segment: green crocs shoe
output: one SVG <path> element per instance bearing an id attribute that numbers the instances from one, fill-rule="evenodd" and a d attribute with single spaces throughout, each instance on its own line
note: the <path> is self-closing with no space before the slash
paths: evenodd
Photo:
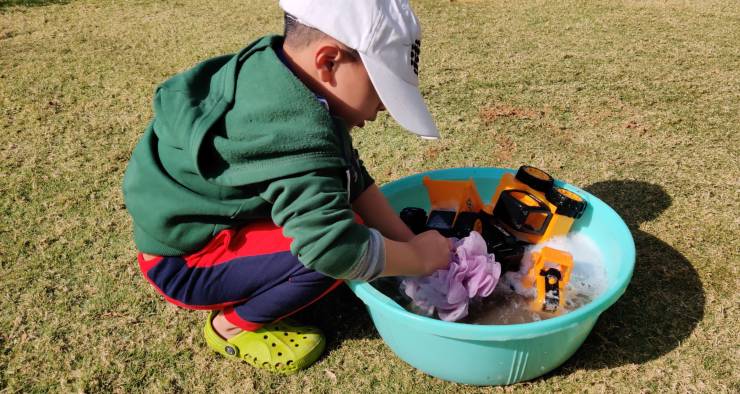
<path id="1" fill-rule="evenodd" d="M 257 331 L 245 331 L 227 340 L 218 335 L 213 328 L 212 321 L 218 312 L 212 311 L 204 327 L 204 336 L 209 347 L 228 358 L 239 358 L 256 367 L 283 374 L 291 374 L 309 366 L 317 360 L 324 350 L 325 344 L 325 338 L 319 329 L 308 326 L 297 326 L 281 321 L 265 325 Z"/>

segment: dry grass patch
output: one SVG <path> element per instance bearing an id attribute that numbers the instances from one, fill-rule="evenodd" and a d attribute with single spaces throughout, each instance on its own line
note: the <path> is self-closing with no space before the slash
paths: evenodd
<path id="1" fill-rule="evenodd" d="M 502 104 L 497 104 L 480 109 L 480 117 L 487 123 L 493 122 L 498 118 L 502 117 L 506 118 L 508 117 L 528 120 L 539 119 L 545 116 L 545 111 L 541 111 L 525 108 L 517 108 L 510 105 Z"/>

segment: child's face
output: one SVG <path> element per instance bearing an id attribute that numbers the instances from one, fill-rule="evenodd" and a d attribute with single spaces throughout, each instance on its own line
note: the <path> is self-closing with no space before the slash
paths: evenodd
<path id="1" fill-rule="evenodd" d="M 334 83 L 328 87 L 334 97 L 327 97 L 333 114 L 343 119 L 352 127 L 363 127 L 366 121 L 374 121 L 378 112 L 385 109 L 374 87 L 360 58 L 347 54 L 345 58 L 334 71 Z"/>
<path id="2" fill-rule="evenodd" d="M 375 120 L 378 112 L 385 109 L 376 92 L 360 57 L 346 48 L 332 40 L 316 44 L 311 54 L 310 62 L 315 71 L 315 76 L 318 86 L 314 85 L 318 93 L 327 99 L 332 115 L 343 119 L 349 127 L 363 127 L 366 121 Z"/>

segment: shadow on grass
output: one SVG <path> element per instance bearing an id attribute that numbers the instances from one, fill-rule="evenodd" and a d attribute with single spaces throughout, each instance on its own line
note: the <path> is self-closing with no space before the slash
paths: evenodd
<path id="1" fill-rule="evenodd" d="M 310 307 L 298 313 L 297 319 L 302 322 L 314 324 L 323 330 L 327 339 L 327 350 L 325 354 L 329 351 L 338 347 L 346 339 L 375 338 L 379 337 L 365 306 L 346 285 L 342 285 Z"/>
<path id="2" fill-rule="evenodd" d="M 42 6 L 56 4 L 67 4 L 72 0 L 0 0 L 0 11 L 13 6 L 29 7 L 36 6 Z"/>
<path id="3" fill-rule="evenodd" d="M 571 359 L 552 373 L 559 374 L 580 369 L 597 369 L 635 363 L 640 364 L 657 358 L 671 351 L 690 335 L 703 316 L 705 297 L 700 279 L 689 261 L 672 247 L 654 236 L 638 229 L 639 224 L 656 218 L 671 205 L 671 198 L 661 186 L 638 181 L 608 181 L 597 183 L 585 188 L 615 209 L 630 227 L 636 244 L 637 254 L 633 277 L 624 295 L 609 309 L 602 314 L 591 333 L 582 346 Z"/>

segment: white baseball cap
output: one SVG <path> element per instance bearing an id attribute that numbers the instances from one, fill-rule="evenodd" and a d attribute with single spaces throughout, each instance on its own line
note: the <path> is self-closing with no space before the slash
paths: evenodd
<path id="1" fill-rule="evenodd" d="M 358 52 L 378 95 L 386 109 L 399 124 L 410 131 L 425 138 L 435 139 L 439 137 L 439 133 L 419 91 L 418 67 L 421 41 L 419 23 L 407 0 L 280 0 L 280 7 L 302 24 L 319 30 Z"/>

